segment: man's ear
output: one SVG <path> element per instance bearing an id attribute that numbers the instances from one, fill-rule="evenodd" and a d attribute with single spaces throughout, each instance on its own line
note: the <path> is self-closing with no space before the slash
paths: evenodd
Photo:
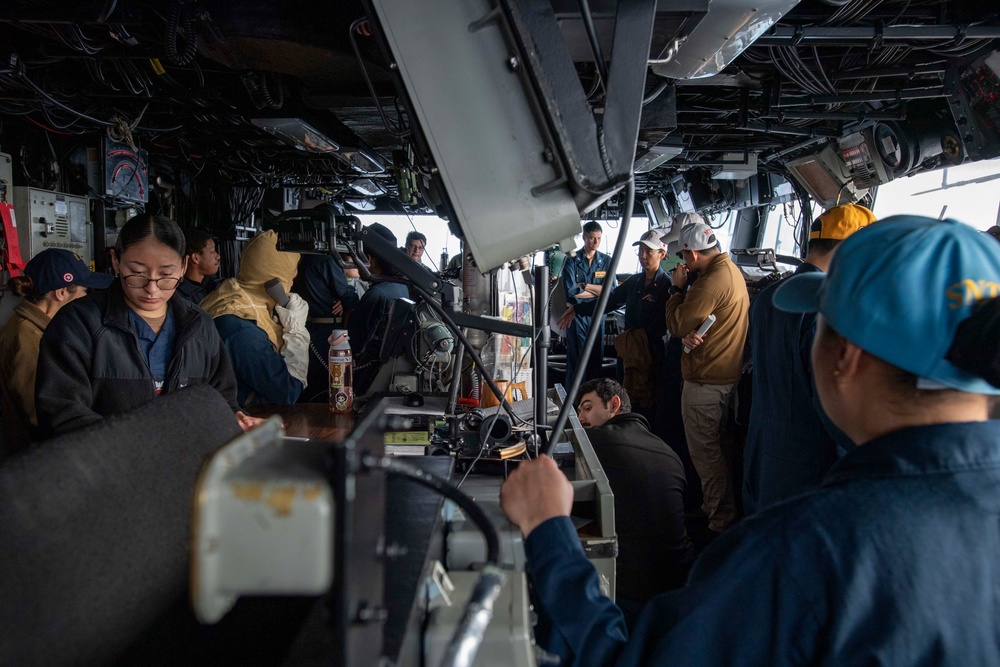
<path id="1" fill-rule="evenodd" d="M 862 363 L 864 360 L 865 351 L 847 339 L 843 339 L 841 344 L 838 348 L 838 352 L 836 368 L 839 377 L 847 379 L 856 376 L 861 369 Z"/>
<path id="2" fill-rule="evenodd" d="M 617 395 L 612 397 L 608 405 L 610 409 L 613 416 L 616 415 L 621 408 L 621 398 Z"/>
<path id="3" fill-rule="evenodd" d="M 72 299 L 72 295 L 68 287 L 61 287 L 53 290 L 53 295 L 56 301 L 62 303 L 68 302 Z"/>

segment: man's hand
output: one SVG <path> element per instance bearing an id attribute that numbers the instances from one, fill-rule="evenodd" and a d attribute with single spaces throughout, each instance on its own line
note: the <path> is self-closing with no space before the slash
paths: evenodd
<path id="1" fill-rule="evenodd" d="M 583 298 L 594 298 L 599 297 L 602 291 L 603 285 L 591 284 L 585 284 L 580 295 L 577 295 Z"/>
<path id="2" fill-rule="evenodd" d="M 241 428 L 245 432 L 252 430 L 265 422 L 265 418 L 252 417 L 241 411 L 237 411 L 235 415 Z"/>
<path id="3" fill-rule="evenodd" d="M 539 525 L 548 519 L 560 516 L 569 516 L 573 500 L 573 487 L 552 458 L 543 455 L 536 459 L 521 462 L 504 483 L 500 491 L 500 505 L 510 521 L 518 526 L 525 538 Z"/>
<path id="4" fill-rule="evenodd" d="M 573 305 L 569 304 L 566 310 L 556 323 L 559 329 L 568 329 L 575 317 L 575 309 Z"/>
<path id="5" fill-rule="evenodd" d="M 341 299 L 334 302 L 331 311 L 333 315 L 341 315 L 344 311 L 343 305 Z"/>
<path id="6" fill-rule="evenodd" d="M 686 335 L 682 340 L 684 346 L 692 350 L 699 346 L 703 341 L 704 343 L 704 338 L 696 333 L 697 332 L 693 331 Z"/>
<path id="7" fill-rule="evenodd" d="M 678 263 L 670 272 L 670 276 L 673 286 L 683 289 L 686 286 L 688 278 L 688 267 L 684 264 Z"/>

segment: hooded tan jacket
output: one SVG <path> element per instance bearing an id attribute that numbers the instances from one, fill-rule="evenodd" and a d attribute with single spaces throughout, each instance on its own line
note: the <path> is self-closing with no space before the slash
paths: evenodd
<path id="1" fill-rule="evenodd" d="M 703 273 L 693 284 L 687 293 L 677 293 L 670 297 L 665 308 L 667 329 L 670 335 L 681 338 L 696 330 L 711 313 L 718 318 L 704 338 L 704 342 L 690 352 L 682 355 L 681 366 L 683 380 L 692 382 L 719 385 L 736 383 L 741 375 L 744 346 L 748 329 L 749 295 L 744 278 L 727 253 L 720 253 L 710 263 Z"/>
<path id="2" fill-rule="evenodd" d="M 277 234 L 272 229 L 255 237 L 243 250 L 238 277 L 224 280 L 219 287 L 201 301 L 199 306 L 215 318 L 225 315 L 234 315 L 242 319 L 253 321 L 266 333 L 276 351 L 281 351 L 284 328 L 273 318 L 275 302 L 264 286 L 269 279 L 278 277 L 286 293 L 290 293 L 300 257 L 298 253 L 277 251 Z"/>
<path id="3" fill-rule="evenodd" d="M 0 376 L 3 380 L 0 384 L 0 396 L 2 400 L 2 413 L 8 451 L 16 451 L 28 445 L 38 424 L 35 407 L 35 381 L 39 347 L 43 332 L 50 322 L 50 317 L 35 304 L 23 300 L 15 307 L 13 315 L 0 333 Z"/>

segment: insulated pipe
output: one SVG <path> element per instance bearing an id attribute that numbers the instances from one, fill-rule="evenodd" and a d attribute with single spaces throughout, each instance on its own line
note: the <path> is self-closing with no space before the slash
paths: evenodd
<path id="1" fill-rule="evenodd" d="M 885 102 L 946 97 L 952 96 L 942 87 L 922 87 L 918 88 L 893 90 L 878 90 L 862 93 L 851 94 L 817 95 L 797 97 L 788 96 L 782 98 L 777 105 L 779 108 L 795 106 L 808 106 L 843 103 Z"/>
<path id="2" fill-rule="evenodd" d="M 549 325 L 549 268 L 546 262 L 534 268 L 534 288 L 535 294 L 534 311 L 532 315 L 534 326 L 538 328 L 536 339 L 533 343 L 535 369 L 534 384 L 535 400 L 533 424 L 537 427 L 538 424 L 546 419 L 547 407 L 547 362 L 551 339 L 551 333 Z"/>
<path id="3" fill-rule="evenodd" d="M 867 26 L 776 26 L 755 41 L 753 46 L 777 46 L 797 44 L 845 46 L 858 45 L 866 45 L 873 41 L 917 40 L 944 41 L 958 39 L 974 40 L 1000 38 L 1000 26 L 969 25 L 967 26 L 915 25 L 881 27 Z"/>

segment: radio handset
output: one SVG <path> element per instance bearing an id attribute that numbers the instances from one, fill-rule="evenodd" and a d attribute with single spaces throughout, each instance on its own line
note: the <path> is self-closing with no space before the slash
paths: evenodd
<path id="1" fill-rule="evenodd" d="M 280 280 L 281 279 L 275 277 L 267 281 L 264 285 L 267 292 L 275 301 L 280 306 L 284 308 L 287 307 L 291 297 L 286 293 Z"/>

